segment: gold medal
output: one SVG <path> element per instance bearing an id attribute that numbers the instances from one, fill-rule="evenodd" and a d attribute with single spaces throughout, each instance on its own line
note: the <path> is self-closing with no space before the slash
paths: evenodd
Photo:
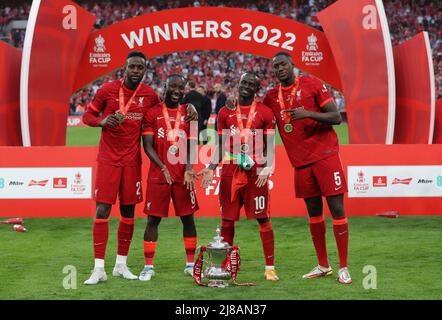
<path id="1" fill-rule="evenodd" d="M 173 155 L 176 155 L 177 154 L 179 149 L 177 145 L 174 144 L 170 146 L 168 150 L 169 153 Z"/>
<path id="2" fill-rule="evenodd" d="M 293 131 L 293 127 L 291 123 L 288 123 L 284 125 L 284 131 L 287 133 L 291 133 Z"/>
<path id="3" fill-rule="evenodd" d="M 118 111 L 117 110 L 115 114 L 118 119 L 119 124 L 122 124 L 123 123 L 125 119 L 124 120 L 124 115 L 122 114 Z"/>
<path id="4" fill-rule="evenodd" d="M 247 153 L 249 150 L 249 145 L 244 143 L 245 144 L 241 144 L 240 149 L 242 153 Z"/>

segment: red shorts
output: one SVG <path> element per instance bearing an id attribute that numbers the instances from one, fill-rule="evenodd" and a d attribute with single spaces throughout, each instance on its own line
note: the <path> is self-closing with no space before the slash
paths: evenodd
<path id="1" fill-rule="evenodd" d="M 141 166 L 119 167 L 101 163 L 98 163 L 97 168 L 95 191 L 94 198 L 96 202 L 111 204 L 115 204 L 117 195 L 119 195 L 120 204 L 125 205 L 134 205 L 139 202 L 143 201 L 142 193 L 141 174 Z"/>
<path id="2" fill-rule="evenodd" d="M 295 168 L 295 192 L 297 198 L 309 198 L 321 196 L 331 196 L 341 194 L 348 192 L 347 185 L 343 169 L 339 155 L 337 154 L 328 158 L 320 160 L 310 165 L 303 167 Z"/>
<path id="3" fill-rule="evenodd" d="M 231 196 L 232 176 L 222 176 L 221 179 L 219 192 L 219 196 L 221 215 L 223 219 L 228 220 L 238 221 L 240 216 L 240 208 L 244 205 L 245 212 L 247 219 L 258 219 L 269 218 L 269 194 L 268 183 L 259 189 L 255 184 L 257 177 L 249 177 L 248 184 L 243 187 L 238 191 L 236 199 L 231 203 Z"/>
<path id="4" fill-rule="evenodd" d="M 171 185 L 164 183 L 154 183 L 148 181 L 146 195 L 144 214 L 160 217 L 168 217 L 169 205 L 170 201 L 172 200 L 174 207 L 176 216 L 184 216 L 194 214 L 199 208 L 195 191 L 189 191 L 183 183 L 174 183 Z"/>

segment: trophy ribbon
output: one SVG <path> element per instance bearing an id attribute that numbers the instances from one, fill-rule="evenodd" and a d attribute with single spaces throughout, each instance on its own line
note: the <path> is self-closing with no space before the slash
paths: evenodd
<path id="1" fill-rule="evenodd" d="M 230 259 L 228 259 L 229 263 L 227 263 L 226 268 L 227 270 L 231 272 L 231 275 L 233 283 L 237 286 L 254 286 L 257 284 L 250 282 L 242 283 L 238 283 L 236 279 L 237 277 L 238 272 L 240 269 L 240 262 L 239 247 L 237 246 L 233 246 L 233 248 L 231 252 L 230 253 Z"/>
<path id="2" fill-rule="evenodd" d="M 289 122 L 291 122 L 291 118 L 289 113 L 283 111 L 293 107 L 293 103 L 297 93 L 299 86 L 299 78 L 297 77 L 296 76 L 295 83 L 292 85 L 293 87 L 290 94 L 290 100 L 289 107 L 287 107 L 285 103 L 284 98 L 282 91 L 282 86 L 281 84 L 279 85 L 278 98 L 281 110 L 281 115 L 285 124 L 284 126 L 284 130 L 287 134 L 293 131 L 293 125 Z"/>
<path id="3" fill-rule="evenodd" d="M 128 111 L 133 100 L 141 86 L 142 85 L 138 85 L 131 97 L 127 103 L 128 104 L 124 104 L 124 92 L 123 88 L 124 78 L 123 80 L 122 78 L 121 83 L 119 90 L 119 113 L 123 115 L 123 116 L 127 114 L 127 110 Z"/>
<path id="4" fill-rule="evenodd" d="M 169 148 L 169 152 L 173 154 L 175 154 L 178 152 L 178 148 L 177 144 L 178 140 L 178 133 L 181 122 L 181 110 L 182 106 L 180 104 L 178 107 L 177 114 L 176 112 L 175 120 L 174 129 L 172 129 L 170 118 L 167 108 L 164 102 L 162 104 L 162 111 L 164 118 L 166 126 L 166 129 L 168 140 L 171 141 L 171 145 Z M 171 135 L 171 139 L 169 139 L 169 135 Z"/>
<path id="5" fill-rule="evenodd" d="M 200 251 L 197 260 L 194 265 L 193 274 L 194 282 L 198 285 L 207 287 L 208 285 L 202 282 L 202 276 L 203 256 L 204 251 L 205 253 L 206 248 L 205 246 L 201 246 L 200 249 Z"/>

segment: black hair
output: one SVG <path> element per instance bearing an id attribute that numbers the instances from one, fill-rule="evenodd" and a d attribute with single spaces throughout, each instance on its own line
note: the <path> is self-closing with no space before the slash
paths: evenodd
<path id="1" fill-rule="evenodd" d="M 242 78 L 245 74 L 249 74 L 255 77 L 256 79 L 256 80 L 260 81 L 261 80 L 259 76 L 256 72 L 252 71 L 246 71 L 242 73 L 240 78 Z"/>
<path id="2" fill-rule="evenodd" d="M 187 80 L 183 75 L 175 73 L 176 74 L 172 74 L 168 76 L 167 75 L 166 82 L 165 81 L 166 85 L 169 80 L 170 79 L 176 77 L 181 78 L 186 84 L 187 82 Z"/>
<path id="3" fill-rule="evenodd" d="M 146 56 L 142 52 L 138 51 L 132 51 L 128 53 L 126 60 L 133 57 L 140 57 L 144 59 L 146 62 L 147 60 Z"/>
<path id="4" fill-rule="evenodd" d="M 272 57 L 274 58 L 278 56 L 284 56 L 291 59 L 292 58 L 290 54 L 288 52 L 284 51 L 281 51 L 277 53 Z"/>

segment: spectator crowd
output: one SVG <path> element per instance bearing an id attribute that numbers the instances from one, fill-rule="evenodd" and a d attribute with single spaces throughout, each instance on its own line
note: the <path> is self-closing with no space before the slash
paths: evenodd
<path id="1" fill-rule="evenodd" d="M 265 58 L 237 52 L 211 51 L 193 51 L 174 53 L 150 59 L 147 75 L 144 81 L 150 85 L 161 94 L 162 90 L 161 84 L 167 75 L 171 73 L 181 73 L 202 87 L 211 99 L 214 112 L 217 97 L 221 89 L 227 94 L 234 91 L 239 76 L 243 71 L 252 70 L 256 72 L 262 80 L 261 95 L 274 85 L 274 78 L 271 72 L 270 60 Z M 77 0 L 76 2 L 97 17 L 94 28 L 99 29 L 129 18 L 157 11 L 181 7 L 204 6 L 215 6 L 238 7 L 275 14 L 288 19 L 292 19 L 321 30 L 316 14 L 336 0 L 278 0 L 274 1 L 200 0 L 151 1 L 147 0 L 121 1 Z M 421 31 L 425 30 L 429 32 L 433 56 L 436 85 L 436 98 L 442 97 L 442 2 L 435 0 L 385 0 L 384 5 L 389 24 L 392 42 L 394 46 L 405 41 Z M 81 114 L 86 106 L 102 83 L 122 76 L 122 69 L 114 73 L 103 77 L 74 94 L 71 99 L 70 114 Z M 30 1 L 11 1 L 5 0 L 5 4 L 0 4 L 0 33 L 11 20 L 27 19 L 30 7 Z M 19 48 L 23 46 L 24 30 L 11 30 L 8 36 L 10 43 Z M 342 111 L 346 110 L 344 98 L 340 92 L 332 89 L 338 108 Z"/>

